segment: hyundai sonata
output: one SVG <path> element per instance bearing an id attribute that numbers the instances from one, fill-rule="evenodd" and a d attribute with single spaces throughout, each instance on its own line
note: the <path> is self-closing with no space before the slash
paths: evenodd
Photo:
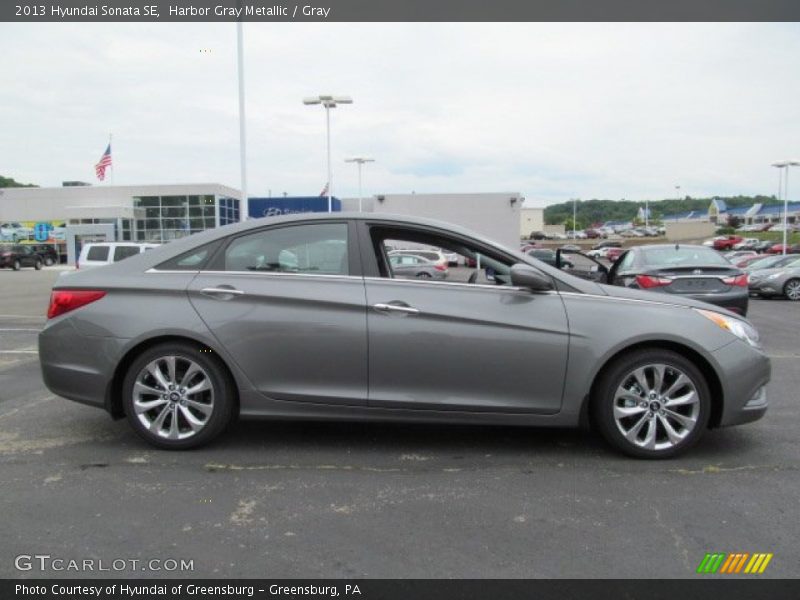
<path id="1" fill-rule="evenodd" d="M 45 384 L 57 395 L 107 410 L 115 418 L 126 418 L 140 437 L 162 448 L 192 448 L 216 438 L 236 417 L 280 419 L 346 419 L 565 427 L 584 425 L 595 427 L 611 445 L 632 456 L 654 458 L 671 457 L 695 444 L 706 429 L 754 421 L 766 413 L 770 363 L 750 322 L 730 312 L 680 295 L 656 294 L 583 280 L 465 230 L 439 222 L 386 215 L 337 213 L 260 219 L 200 233 L 103 268 L 60 277 L 53 290 L 46 324 L 38 340 Z M 417 243 L 456 253 L 464 259 L 447 280 L 405 278 L 393 272 L 387 249 Z"/>

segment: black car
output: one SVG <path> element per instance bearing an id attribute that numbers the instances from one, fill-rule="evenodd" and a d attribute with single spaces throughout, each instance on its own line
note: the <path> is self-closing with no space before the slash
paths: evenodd
<path id="1" fill-rule="evenodd" d="M 41 256 L 35 253 L 30 246 L 4 244 L 0 246 L 0 268 L 10 268 L 17 270 L 23 267 L 32 267 L 38 270 L 42 268 L 44 262 Z"/>
<path id="2" fill-rule="evenodd" d="M 619 248 L 622 247 L 622 242 L 613 240 L 605 240 L 607 241 L 602 241 L 594 245 L 591 249 L 601 249 L 607 247 L 615 247 Z"/>
<path id="3" fill-rule="evenodd" d="M 59 255 L 53 245 L 43 244 L 31 246 L 33 251 L 41 257 L 45 266 L 51 266 L 60 262 Z"/>
<path id="4" fill-rule="evenodd" d="M 713 304 L 745 316 L 748 308 L 748 274 L 732 265 L 716 251 L 703 245 L 640 245 L 628 249 L 611 268 L 607 281 L 614 285 L 660 292 L 667 294 L 677 294 Z"/>

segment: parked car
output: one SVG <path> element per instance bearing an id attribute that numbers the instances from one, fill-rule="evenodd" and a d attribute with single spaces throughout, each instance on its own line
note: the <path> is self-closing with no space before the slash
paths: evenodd
<path id="1" fill-rule="evenodd" d="M 751 257 L 756 257 L 759 255 L 755 251 L 743 250 L 736 251 L 731 251 L 723 253 L 723 255 L 729 262 L 733 263 L 740 259 Z"/>
<path id="2" fill-rule="evenodd" d="M 743 270 L 751 274 L 757 271 L 766 269 L 777 268 L 794 261 L 798 258 L 793 255 L 760 255 L 759 260 L 754 261 L 743 267 Z"/>
<path id="3" fill-rule="evenodd" d="M 25 226 L 18 222 L 7 222 L 3 223 L 0 223 L 0 241 L 8 241 L 15 242 L 30 239 L 33 235 L 33 229 Z"/>
<path id="4" fill-rule="evenodd" d="M 32 250 L 41 257 L 44 265 L 47 266 L 51 266 L 58 263 L 60 260 L 59 254 L 54 246 L 50 244 L 38 244 L 31 246 Z"/>
<path id="5" fill-rule="evenodd" d="M 432 261 L 418 255 L 397 253 L 389 255 L 389 260 L 393 274 L 397 277 L 407 278 L 428 279 L 445 279 L 448 274 L 448 270 L 446 266 Z"/>
<path id="6" fill-rule="evenodd" d="M 543 240 L 547 239 L 547 235 L 544 232 L 539 231 L 533 232 L 532 232 L 529 239 L 536 240 Z"/>
<path id="7" fill-rule="evenodd" d="M 24 267 L 32 267 L 39 271 L 42 268 L 43 262 L 42 258 L 32 250 L 31 246 L 23 245 L 2 244 L 0 247 L 0 268 L 10 268 L 17 271 Z"/>
<path id="8" fill-rule="evenodd" d="M 766 252 L 768 254 L 784 254 L 784 244 L 779 243 L 771 245 Z M 786 253 L 791 254 L 800 253 L 800 245 L 790 245 L 786 244 Z"/>
<path id="9" fill-rule="evenodd" d="M 38 350 L 44 382 L 53 393 L 125 417 L 138 436 L 161 448 L 180 449 L 202 445 L 217 437 L 236 417 L 376 420 L 573 427 L 588 419 L 611 445 L 632 456 L 663 459 L 686 451 L 707 429 L 755 421 L 766 413 L 770 363 L 750 322 L 733 314 L 677 294 L 668 296 L 585 281 L 460 228 L 431 220 L 376 214 L 309 214 L 252 220 L 195 234 L 104 268 L 78 272 L 56 280 Z M 385 241 L 410 238 L 440 247 L 457 247 L 492 271 L 493 282 L 485 284 L 396 279 L 385 259 Z M 278 258 L 284 252 L 304 257 L 292 271 L 284 272 Z M 330 256 L 317 248 L 334 248 L 333 240 L 345 247 L 345 255 Z"/>
<path id="10" fill-rule="evenodd" d="M 766 253 L 774 244 L 774 242 L 769 240 L 764 240 L 754 245 L 753 249 L 759 253 Z"/>
<path id="11" fill-rule="evenodd" d="M 622 248 L 622 242 L 614 240 L 605 240 L 600 242 L 592 247 L 592 249 L 599 249 L 607 247 L 613 247 Z"/>
<path id="12" fill-rule="evenodd" d="M 443 251 L 437 250 L 410 248 L 404 249 L 394 249 L 387 254 L 390 256 L 397 254 L 413 254 L 421 257 L 440 265 L 447 267 L 450 263 L 450 261 Z M 454 254 L 453 257 L 456 263 L 458 259 L 458 255 Z"/>
<path id="13" fill-rule="evenodd" d="M 788 299 L 794 301 L 800 300 L 800 257 L 794 255 L 793 260 L 785 261 L 779 266 L 755 271 L 750 275 L 749 292 L 755 295 L 765 297 L 784 296 Z"/>
<path id="14" fill-rule="evenodd" d="M 743 238 L 737 235 L 726 235 L 719 238 L 715 239 L 712 246 L 715 250 L 722 251 L 728 250 L 732 249 L 735 245 L 742 242 Z"/>
<path id="15" fill-rule="evenodd" d="M 734 245 L 732 249 L 738 251 L 744 251 L 749 250 L 754 251 L 756 246 L 760 244 L 761 240 L 757 238 L 744 238 L 742 241 Z"/>
<path id="16" fill-rule="evenodd" d="M 535 243 L 525 243 L 527 244 L 523 244 L 520 248 L 520 252 L 525 253 L 526 253 L 530 250 L 543 247 L 539 244 Z"/>
<path id="17" fill-rule="evenodd" d="M 537 248 L 526 251 L 526 254 L 543 262 L 553 267 L 559 268 L 566 267 L 572 267 L 573 265 L 570 261 L 564 260 L 560 266 L 558 263 L 558 257 L 557 252 L 551 249 L 541 248 Z"/>
<path id="18" fill-rule="evenodd" d="M 673 296 L 685 296 L 721 307 L 743 316 L 747 314 L 748 304 L 748 275 L 732 265 L 716 251 L 700 245 L 664 245 L 634 246 L 617 260 L 609 274 L 609 283 L 626 287 L 654 291 Z"/>
<path id="19" fill-rule="evenodd" d="M 624 250 L 620 247 L 609 247 L 606 253 L 605 258 L 611 262 L 615 262 L 622 254 Z"/>
<path id="20" fill-rule="evenodd" d="M 99 243 L 88 243 L 83 246 L 76 264 L 76 269 L 88 269 L 111 264 L 158 247 L 158 244 L 147 244 L 108 242 L 101 242 Z"/>
<path id="21" fill-rule="evenodd" d="M 560 247 L 561 250 L 573 252 L 580 252 L 582 248 L 578 246 L 573 244 L 565 244 Z"/>
<path id="22" fill-rule="evenodd" d="M 592 239 L 606 238 L 607 234 L 601 230 L 597 229 L 590 228 L 585 230 L 584 232 L 587 238 Z"/>
<path id="23" fill-rule="evenodd" d="M 585 254 L 593 258 L 605 258 L 607 254 L 611 247 L 604 247 L 602 248 L 598 248 L 589 250 Z"/>

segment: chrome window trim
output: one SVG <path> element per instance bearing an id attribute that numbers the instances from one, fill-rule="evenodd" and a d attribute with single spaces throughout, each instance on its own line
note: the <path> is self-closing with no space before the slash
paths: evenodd
<path id="1" fill-rule="evenodd" d="M 444 286 L 450 286 L 461 287 L 467 289 L 484 289 L 496 291 L 524 291 L 530 293 L 534 293 L 526 288 L 511 286 L 506 286 L 483 284 L 471 284 L 464 282 L 432 281 L 419 279 L 390 278 L 380 277 L 364 277 L 364 281 L 377 281 L 397 284 L 401 284 L 405 283 L 417 285 Z"/>
<path id="2" fill-rule="evenodd" d="M 562 296 L 600 299 L 610 301 L 618 301 L 636 303 L 642 303 L 688 309 L 693 308 L 688 306 L 655 300 L 649 300 L 626 298 L 616 296 L 574 292 L 559 292 Z"/>

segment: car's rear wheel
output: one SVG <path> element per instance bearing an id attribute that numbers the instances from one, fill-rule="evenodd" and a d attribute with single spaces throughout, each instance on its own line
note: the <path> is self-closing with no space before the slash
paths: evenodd
<path id="1" fill-rule="evenodd" d="M 796 301 L 800 300 L 800 279 L 790 279 L 784 286 L 784 294 L 789 300 Z"/>
<path id="2" fill-rule="evenodd" d="M 421 272 L 417 274 L 416 277 L 420 279 L 430 279 L 431 277 L 431 275 L 429 273 L 425 272 Z"/>
<path id="3" fill-rule="evenodd" d="M 669 458 L 682 453 L 699 440 L 707 427 L 711 406 L 710 392 L 705 378 L 693 363 L 675 352 L 659 349 L 644 349 L 622 356 L 606 369 L 599 379 L 593 403 L 595 421 L 603 437 L 614 447 L 631 456 L 643 458 Z"/>
<path id="4" fill-rule="evenodd" d="M 21 264 L 19 260 L 14 260 L 13 265 L 13 270 L 18 271 L 21 269 Z"/>
<path id="5" fill-rule="evenodd" d="M 54 264 L 54 260 L 50 257 L 46 257 L 44 262 L 45 266 L 51 266 Z"/>
<path id="6" fill-rule="evenodd" d="M 34 264 L 34 268 L 37 270 L 41 270 L 42 268 L 42 261 L 40 260 L 36 260 Z"/>
<path id="7" fill-rule="evenodd" d="M 128 420 L 137 434 L 153 445 L 168 449 L 188 449 L 207 443 L 219 435 L 231 422 L 235 416 L 236 398 L 235 388 L 220 361 L 211 354 L 189 344 L 172 343 L 152 347 L 133 361 L 123 381 L 123 405 Z"/>

